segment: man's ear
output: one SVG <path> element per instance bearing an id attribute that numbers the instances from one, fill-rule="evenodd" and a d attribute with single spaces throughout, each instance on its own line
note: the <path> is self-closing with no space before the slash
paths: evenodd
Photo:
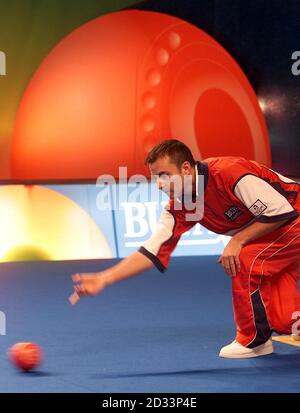
<path id="1" fill-rule="evenodd" d="M 181 169 L 182 173 L 186 175 L 192 174 L 191 173 L 191 168 L 192 170 L 191 164 L 187 161 L 186 161 L 182 164 Z"/>

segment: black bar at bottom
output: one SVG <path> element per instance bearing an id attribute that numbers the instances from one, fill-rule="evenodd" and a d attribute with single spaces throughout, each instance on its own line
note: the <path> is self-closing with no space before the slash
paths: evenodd
<path id="1" fill-rule="evenodd" d="M 214 406 L 220 404 L 223 408 L 225 403 L 233 403 L 258 402 L 267 401 L 269 407 L 271 403 L 277 404 L 281 401 L 292 403 L 298 403 L 299 394 L 269 393 L 181 393 L 88 393 L 7 393 L 5 394 L 0 394 L 0 404 L 7 407 L 11 410 L 15 407 L 22 407 L 22 411 L 28 409 L 33 410 L 44 411 L 47 405 L 47 411 L 57 410 L 65 406 L 67 411 L 81 409 L 85 412 L 102 410 L 108 408 L 117 408 L 125 409 L 132 412 L 147 408 L 152 408 L 157 409 L 162 408 L 201 409 L 206 410 L 207 403 L 209 403 L 210 409 Z"/>

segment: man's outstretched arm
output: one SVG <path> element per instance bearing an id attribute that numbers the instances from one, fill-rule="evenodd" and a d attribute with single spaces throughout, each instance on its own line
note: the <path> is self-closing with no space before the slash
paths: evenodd
<path id="1" fill-rule="evenodd" d="M 139 252 L 135 252 L 122 260 L 117 264 L 99 273 L 79 273 L 72 276 L 74 284 L 74 292 L 70 299 L 71 303 L 75 304 L 81 296 L 86 295 L 94 296 L 101 292 L 105 287 L 112 284 L 139 274 L 153 267 L 154 266 L 151 260 Z"/>
<path id="2" fill-rule="evenodd" d="M 188 224 L 182 225 L 179 220 L 175 221 L 173 214 L 166 208 L 162 213 L 159 221 L 153 234 L 143 245 L 140 250 L 132 254 L 115 265 L 105 271 L 98 273 L 76 274 L 72 276 L 74 284 L 74 292 L 70 299 L 71 304 L 75 304 L 82 295 L 88 295 L 92 296 L 97 294 L 102 291 L 105 287 L 143 272 L 155 266 L 162 272 L 166 270 L 171 254 L 178 242 L 182 233 L 194 226 L 195 222 L 192 221 Z"/>

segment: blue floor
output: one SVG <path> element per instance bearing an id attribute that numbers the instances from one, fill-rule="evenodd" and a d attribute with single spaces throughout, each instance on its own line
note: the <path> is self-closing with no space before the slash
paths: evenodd
<path id="1" fill-rule="evenodd" d="M 0 336 L 0 392 L 176 392 L 298 392 L 300 387 L 300 349 L 275 342 L 275 354 L 255 359 L 241 360 L 222 359 L 218 357 L 219 348 L 231 342 L 235 334 L 231 304 L 230 281 L 216 262 L 217 257 L 173 258 L 169 271 L 163 275 L 154 270 L 137 277 L 109 287 L 99 297 L 82 299 L 75 307 L 70 306 L 67 299 L 72 290 L 71 274 L 79 271 L 93 271 L 105 268 L 111 264 L 110 260 L 94 261 L 0 264 L 0 310 L 6 314 L 7 331 L 5 336 Z M 6 351 L 13 344 L 20 341 L 35 341 L 41 345 L 45 353 L 45 360 L 37 372 L 21 373 L 13 368 L 7 360 Z"/>

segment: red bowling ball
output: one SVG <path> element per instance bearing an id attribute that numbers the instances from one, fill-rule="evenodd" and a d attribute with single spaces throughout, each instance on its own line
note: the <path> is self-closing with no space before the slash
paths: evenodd
<path id="1" fill-rule="evenodd" d="M 28 371 L 32 370 L 36 368 L 41 364 L 43 357 L 43 353 L 39 345 L 35 343 L 27 342 L 20 342 L 22 343 L 17 343 L 12 346 L 9 350 L 8 354 L 9 358 L 13 365 L 23 371 Z"/>

